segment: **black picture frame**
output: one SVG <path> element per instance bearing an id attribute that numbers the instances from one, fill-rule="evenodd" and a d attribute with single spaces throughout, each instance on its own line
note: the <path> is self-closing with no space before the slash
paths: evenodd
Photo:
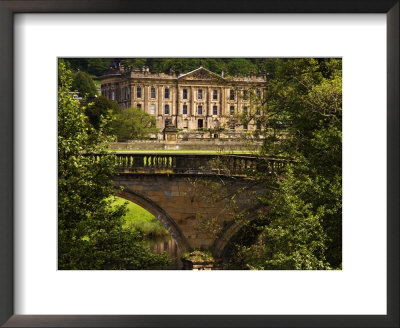
<path id="1" fill-rule="evenodd" d="M 232 0 L 204 0 L 200 1 L 172 0 L 133 1 L 127 0 L 58 0 L 21 1 L 17 0 L 0 0 L 0 63 L 2 64 L 0 78 L 0 150 L 0 302 L 0 323 L 6 327 L 240 327 L 399 327 L 399 171 L 399 6 L 399 0 Z M 13 190 L 14 161 L 13 128 L 13 16 L 17 13 L 385 13 L 387 17 L 387 315 L 294 315 L 290 316 L 272 315 L 237 316 L 225 315 L 159 315 L 155 316 L 141 315 L 104 315 L 14 315 L 13 280 Z"/>

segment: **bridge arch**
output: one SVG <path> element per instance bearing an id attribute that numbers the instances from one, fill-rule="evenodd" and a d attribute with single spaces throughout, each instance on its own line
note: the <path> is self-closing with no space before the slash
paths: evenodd
<path id="1" fill-rule="evenodd" d="M 222 232 L 219 238 L 214 242 L 213 247 L 213 253 L 215 257 L 220 258 L 224 255 L 226 248 L 231 240 L 239 230 L 245 226 L 247 224 L 256 218 L 254 217 L 253 219 L 247 220 L 231 221 L 231 222 Z"/>
<path id="2" fill-rule="evenodd" d="M 142 207 L 149 212 L 155 216 L 165 227 L 174 239 L 178 247 L 182 254 L 189 250 L 189 247 L 185 237 L 180 229 L 173 219 L 157 204 L 147 197 L 133 191 L 125 188 L 124 190 L 117 190 L 116 193 L 117 196 L 123 198 L 136 204 Z"/>

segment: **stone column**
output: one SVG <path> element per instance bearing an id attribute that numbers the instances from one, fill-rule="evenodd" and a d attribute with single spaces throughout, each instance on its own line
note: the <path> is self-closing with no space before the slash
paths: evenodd
<path id="1" fill-rule="evenodd" d="M 193 86 L 190 86 L 190 116 L 194 117 L 193 116 L 195 115 L 194 102 L 194 90 Z"/>
<path id="2" fill-rule="evenodd" d="M 162 103 L 163 89 L 163 85 L 159 85 L 158 88 L 158 102 L 157 115 L 161 115 L 163 114 Z"/>
<path id="3" fill-rule="evenodd" d="M 221 87 L 221 106 L 220 115 L 225 115 L 226 111 L 226 100 L 225 91 L 225 87 Z"/>
<path id="4" fill-rule="evenodd" d="M 170 101 L 171 99 L 170 112 L 171 121 L 176 127 L 177 122 L 176 121 L 176 94 L 175 86 L 173 85 L 169 87 L 170 91 Z"/>
<path id="5" fill-rule="evenodd" d="M 149 91 L 148 93 L 149 86 L 147 85 L 145 85 L 143 86 L 144 90 L 144 100 L 143 111 L 147 113 L 151 113 L 150 112 L 148 104 Z"/>
<path id="6" fill-rule="evenodd" d="M 210 89 L 211 88 L 207 87 L 207 110 L 206 115 L 207 117 L 212 115 L 211 102 L 212 95 L 210 93 Z"/>
<path id="7" fill-rule="evenodd" d="M 169 89 L 171 89 L 171 99 L 172 103 L 171 105 L 172 109 L 171 111 L 171 115 L 175 115 L 177 114 L 176 101 L 176 88 L 177 87 L 173 86 Z"/>
<path id="8" fill-rule="evenodd" d="M 176 99 L 175 103 L 176 109 L 176 116 L 181 115 L 180 102 L 180 91 L 181 91 L 178 84 L 177 86 L 176 84 L 176 92 L 175 90 L 176 95 Z"/>
<path id="9" fill-rule="evenodd" d="M 237 103 L 237 111 L 236 111 L 239 115 L 240 111 L 240 107 L 242 94 L 242 90 L 240 89 L 239 89 L 236 95 L 237 99 L 236 101 Z"/>

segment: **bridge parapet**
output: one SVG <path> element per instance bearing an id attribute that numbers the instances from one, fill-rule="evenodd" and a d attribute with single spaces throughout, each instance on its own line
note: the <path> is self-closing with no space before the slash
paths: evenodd
<path id="1" fill-rule="evenodd" d="M 237 175 L 247 175 L 256 171 L 270 173 L 278 173 L 286 163 L 280 159 L 267 159 L 255 156 L 241 155 L 180 154 L 159 154 L 145 153 L 137 154 L 117 153 L 115 157 L 115 164 L 119 172 L 128 173 L 163 173 L 186 174 L 217 174 L 234 176 Z"/>

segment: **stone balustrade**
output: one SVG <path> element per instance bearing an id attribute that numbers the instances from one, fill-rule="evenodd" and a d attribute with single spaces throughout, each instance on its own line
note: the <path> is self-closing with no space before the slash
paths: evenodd
<path id="1" fill-rule="evenodd" d="M 124 173 L 163 173 L 186 174 L 206 174 L 237 175 L 247 175 L 255 171 L 269 173 L 278 173 L 285 164 L 285 162 L 279 159 L 266 159 L 255 156 L 239 155 L 220 155 L 198 154 L 158 154 L 144 153 L 138 154 L 116 153 L 115 158 L 115 165 L 119 172 Z"/>

